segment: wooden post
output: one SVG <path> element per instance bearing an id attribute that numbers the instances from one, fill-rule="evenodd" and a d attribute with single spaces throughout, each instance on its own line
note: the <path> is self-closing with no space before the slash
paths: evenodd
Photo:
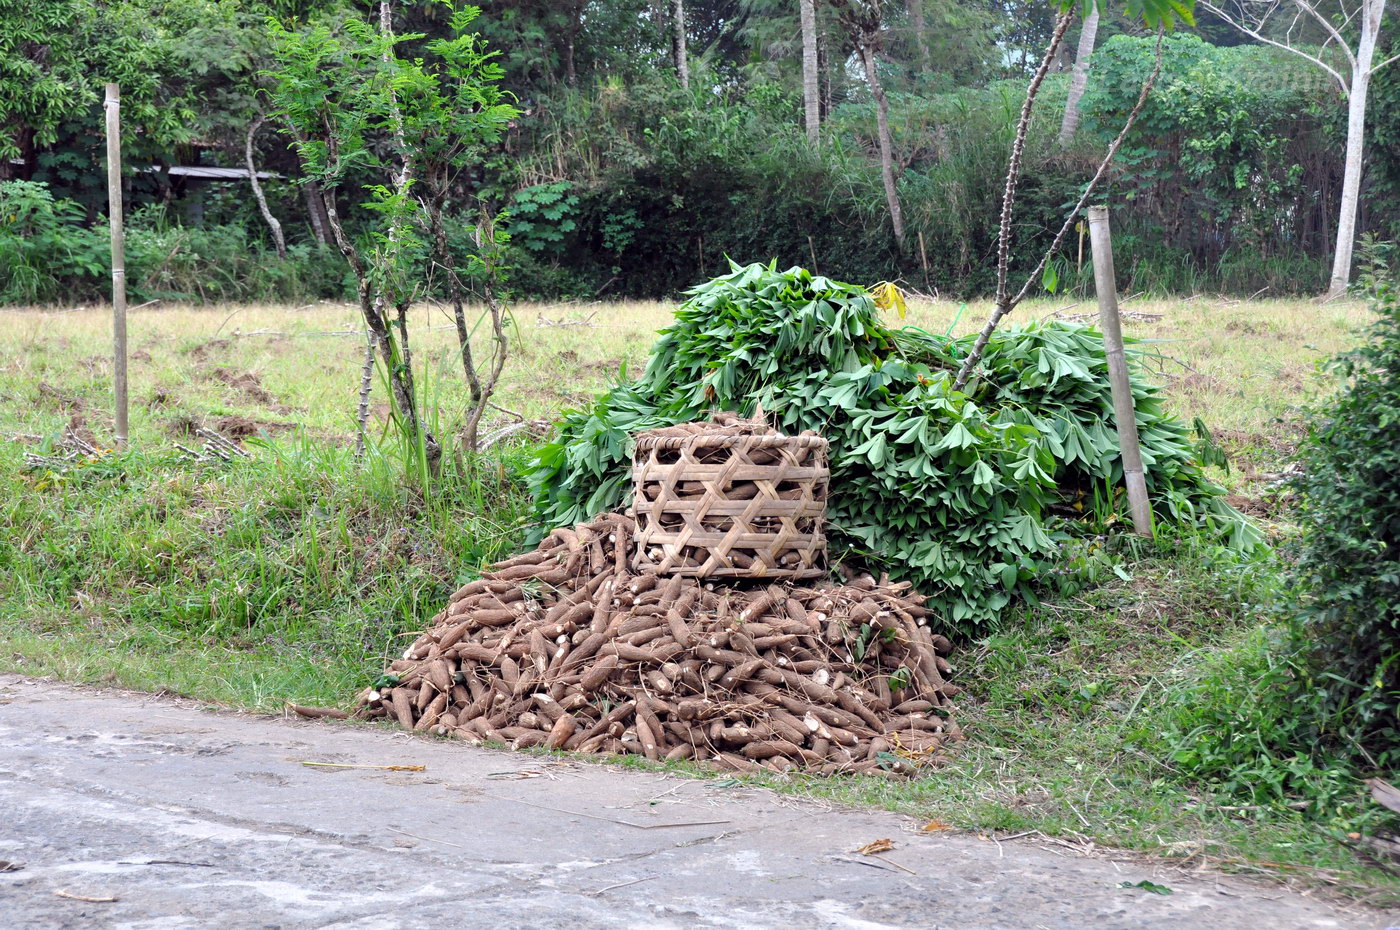
<path id="1" fill-rule="evenodd" d="M 929 268 L 923 231 L 919 230 L 917 235 L 920 255 L 921 265 L 927 293 L 931 294 L 932 290 L 929 278 Z"/>
<path id="2" fill-rule="evenodd" d="M 1135 532 L 1144 536 L 1152 536 L 1152 514 L 1147 495 L 1133 400 L 1125 354 L 1119 313 L 1108 210 L 1105 205 L 1088 207 L 1088 218 L 1100 323 L 1105 345 L 1126 488 Z"/>
<path id="3" fill-rule="evenodd" d="M 120 107 L 119 84 L 107 83 L 105 104 L 108 170 L 109 215 L 112 262 L 112 292 L 114 337 L 115 444 L 117 448 L 125 448 L 128 440 L 127 336 L 123 220 L 123 202 L 121 184 Z"/>

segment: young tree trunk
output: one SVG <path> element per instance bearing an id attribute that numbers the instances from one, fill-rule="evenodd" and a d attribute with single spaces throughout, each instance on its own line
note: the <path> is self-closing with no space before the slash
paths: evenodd
<path id="1" fill-rule="evenodd" d="M 1080 102 L 1086 87 L 1090 64 L 1090 59 L 1093 53 L 1099 21 L 1099 12 L 1096 5 L 1084 21 L 1078 45 L 1064 113 L 1058 139 L 1060 146 L 1067 148 L 1076 132 L 1080 117 Z"/>
<path id="2" fill-rule="evenodd" d="M 674 0 L 673 29 L 673 52 L 676 70 L 682 88 L 689 90 L 689 74 L 686 44 L 686 21 L 684 5 L 684 0 Z"/>
<path id="3" fill-rule="evenodd" d="M 474 239 L 482 265 L 482 291 L 487 303 L 492 325 L 492 336 L 495 343 L 490 368 L 481 382 L 479 392 L 475 395 L 473 407 L 469 412 L 463 435 L 464 445 L 475 452 L 478 445 L 478 429 L 490 398 L 500 380 L 509 349 L 509 340 L 505 330 L 506 312 L 499 300 L 496 288 L 500 276 L 498 247 L 493 218 L 483 208 L 474 232 Z"/>
<path id="4" fill-rule="evenodd" d="M 576 0 L 570 7 L 570 25 L 566 38 L 564 62 L 566 83 L 570 88 L 577 86 L 577 78 L 575 56 L 577 38 L 581 28 L 581 18 L 583 2 Z"/>
<path id="5" fill-rule="evenodd" d="M 805 126 L 808 139 L 814 145 L 819 143 L 820 123 L 819 76 L 818 65 L 815 0 L 799 0 L 802 38 L 802 56 L 803 94 L 805 114 Z"/>
<path id="6" fill-rule="evenodd" d="M 245 157 L 250 186 L 261 213 L 271 232 L 279 259 L 285 261 L 287 256 L 284 236 L 280 221 L 272 214 L 257 176 L 257 169 L 254 156 L 254 137 L 265 120 L 264 116 L 258 116 L 248 127 L 245 142 Z"/>
<path id="7" fill-rule="evenodd" d="M 325 205 L 320 188 L 312 178 L 305 178 L 301 186 L 313 235 L 319 245 L 326 246 L 333 244 L 331 235 L 329 231 L 329 222 Z"/>
<path id="8" fill-rule="evenodd" d="M 421 442 L 429 473 L 437 475 L 442 452 L 440 444 L 422 421 L 418 411 L 406 315 L 412 297 L 401 282 L 380 281 L 372 312 L 366 317 L 380 344 L 381 356 L 389 373 L 391 391 L 398 414 L 406 424 L 409 435 Z M 389 92 L 390 114 L 400 165 L 394 179 L 394 191 L 405 196 L 415 179 L 413 153 L 406 144 L 404 118 L 393 88 Z M 402 216 L 394 216 L 387 233 L 388 249 L 392 252 L 398 248 L 404 233 Z M 380 29 L 385 38 L 393 36 L 390 0 L 380 0 Z M 396 313 L 395 324 L 388 323 L 387 310 L 392 305 Z M 397 325 L 399 335 L 396 340 L 390 330 L 391 325 Z M 384 53 L 385 64 L 389 64 L 391 53 L 387 48 Z"/>
<path id="9" fill-rule="evenodd" d="M 1354 61 L 1348 96 L 1348 118 L 1343 181 L 1333 265 L 1327 299 L 1343 296 L 1349 284 L 1353 255 L 1363 162 L 1367 99 L 1376 44 L 1385 6 L 1385 0 L 1363 0 L 1360 22 L 1361 32 Z"/>
<path id="10" fill-rule="evenodd" d="M 364 457 L 366 449 L 369 412 L 369 403 L 372 387 L 375 345 L 371 332 L 367 328 L 364 358 L 361 370 L 361 379 L 357 417 L 357 431 L 355 453 L 356 459 Z"/>
<path id="11" fill-rule="evenodd" d="M 820 119 L 829 118 L 832 108 L 833 93 L 831 73 L 828 69 L 828 58 L 825 44 L 818 36 L 817 49 L 817 55 L 818 71 L 821 76 L 821 82 L 822 86 L 820 104 Z"/>
<path id="12" fill-rule="evenodd" d="M 888 99 L 879 80 L 874 46 L 868 39 L 858 42 L 858 49 L 863 63 L 866 76 L 877 105 L 877 132 L 883 185 L 896 243 L 901 253 L 905 248 L 905 232 L 902 212 L 898 196 L 893 164 L 892 142 L 888 119 Z"/>
<path id="13" fill-rule="evenodd" d="M 925 0 L 908 0 L 907 9 L 918 53 L 920 66 L 924 73 L 931 71 L 932 65 L 929 47 L 927 42 L 925 13 L 923 4 Z"/>
<path id="14" fill-rule="evenodd" d="M 1355 18 L 1360 33 L 1354 50 L 1349 44 L 1350 38 L 1341 32 L 1335 18 L 1316 0 L 1293 0 L 1296 18 L 1309 18 L 1330 37 L 1323 43 L 1344 53 L 1350 68 L 1349 79 L 1335 66 L 1306 47 L 1292 45 L 1292 29 L 1282 39 L 1274 38 L 1278 30 L 1269 27 L 1269 20 L 1278 5 L 1264 5 L 1261 11 L 1254 11 L 1240 1 L 1227 10 L 1209 0 L 1199 0 L 1199 5 L 1257 41 L 1288 51 L 1307 60 L 1330 75 L 1348 98 L 1348 123 L 1345 151 L 1343 184 L 1337 225 L 1333 265 L 1325 300 L 1344 295 L 1350 280 L 1364 154 L 1365 114 L 1370 80 L 1375 71 L 1396 61 L 1400 54 L 1373 65 L 1376 46 L 1383 23 L 1386 0 L 1360 0 L 1359 7 L 1351 8 L 1341 4 L 1348 23 Z"/>

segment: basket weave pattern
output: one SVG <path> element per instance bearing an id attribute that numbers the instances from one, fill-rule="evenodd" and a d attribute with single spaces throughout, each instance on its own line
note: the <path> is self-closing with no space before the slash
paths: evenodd
<path id="1" fill-rule="evenodd" d="M 685 576 L 804 579 L 825 574 L 825 537 L 823 532 L 828 481 L 827 440 L 813 434 L 790 437 L 775 433 L 739 435 L 699 432 L 678 436 L 665 431 L 638 437 L 633 460 L 636 543 L 634 569 Z"/>

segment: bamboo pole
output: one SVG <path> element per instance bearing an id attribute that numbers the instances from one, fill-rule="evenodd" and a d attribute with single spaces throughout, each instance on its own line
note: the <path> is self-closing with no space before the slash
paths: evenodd
<path id="1" fill-rule="evenodd" d="M 921 265 L 927 294 L 932 292 L 929 276 L 929 267 L 923 230 L 919 230 L 917 236 L 918 240 Z"/>
<path id="2" fill-rule="evenodd" d="M 122 190 L 121 185 L 120 104 L 119 84 L 109 82 L 106 86 L 105 111 L 108 170 L 109 217 L 112 263 L 112 291 L 114 339 L 115 444 L 117 448 L 125 448 L 128 440 L 127 334 Z"/>
<path id="3" fill-rule="evenodd" d="M 1144 536 L 1152 536 L 1152 515 L 1147 495 L 1133 400 L 1125 354 L 1116 288 L 1108 210 L 1105 205 L 1089 206 L 1087 211 L 1098 301 L 1100 326 L 1103 336 L 1112 390 L 1116 424 L 1130 509 L 1135 533 Z"/>

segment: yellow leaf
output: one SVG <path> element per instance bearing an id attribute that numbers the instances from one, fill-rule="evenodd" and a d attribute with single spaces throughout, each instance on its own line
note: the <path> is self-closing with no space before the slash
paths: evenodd
<path id="1" fill-rule="evenodd" d="M 885 281 L 878 283 L 871 288 L 876 306 L 883 310 L 893 309 L 901 320 L 905 319 L 907 312 L 907 305 L 903 294 L 895 284 Z"/>
<path id="2" fill-rule="evenodd" d="M 953 829 L 953 826 L 935 818 L 931 820 L 921 828 L 921 832 L 927 833 Z"/>

